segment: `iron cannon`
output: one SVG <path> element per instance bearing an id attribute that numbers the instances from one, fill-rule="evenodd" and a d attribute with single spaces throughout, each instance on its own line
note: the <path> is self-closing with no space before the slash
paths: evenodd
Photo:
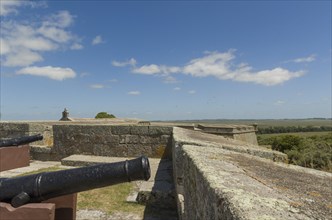
<path id="1" fill-rule="evenodd" d="M 52 198 L 93 189 L 130 181 L 139 180 L 148 180 L 150 177 L 150 167 L 148 157 L 142 156 L 138 158 L 114 163 L 106 163 L 84 167 L 50 172 L 46 172 L 30 175 L 11 178 L 0 178 L 0 201 L 10 203 L 14 207 L 18 207 L 27 203 L 31 203 L 40 202 Z"/>
<path id="2" fill-rule="evenodd" d="M 23 145 L 28 144 L 32 142 L 38 141 L 43 139 L 43 136 L 41 134 L 37 134 L 37 135 L 26 136 L 15 138 L 8 139 L 4 139 L 0 140 L 0 148 L 3 147 L 7 147 Z"/>

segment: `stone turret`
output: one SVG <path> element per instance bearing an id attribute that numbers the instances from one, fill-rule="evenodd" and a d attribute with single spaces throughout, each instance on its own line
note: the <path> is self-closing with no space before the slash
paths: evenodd
<path id="1" fill-rule="evenodd" d="M 60 121 L 74 121 L 69 117 L 69 113 L 67 109 L 65 108 L 63 112 L 62 113 L 62 119 L 61 117 Z"/>

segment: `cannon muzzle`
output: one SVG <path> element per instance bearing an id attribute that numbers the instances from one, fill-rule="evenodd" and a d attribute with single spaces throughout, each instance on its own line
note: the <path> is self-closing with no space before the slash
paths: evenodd
<path id="1" fill-rule="evenodd" d="M 102 187 L 120 183 L 138 180 L 148 180 L 150 177 L 150 167 L 148 158 L 144 156 L 138 158 L 121 162 L 100 164 L 91 166 L 51 172 L 47 172 L 25 176 L 10 178 L 0 178 L 0 201 L 9 202 L 11 203 L 13 207 L 18 207 L 27 203 L 36 202 L 40 202 L 52 198 L 65 195 Z"/>
<path id="2" fill-rule="evenodd" d="M 2 147 L 6 147 L 17 146 L 26 144 L 40 140 L 44 139 L 42 138 L 44 137 L 40 134 L 36 134 L 38 135 L 25 136 L 16 138 L 8 139 L 6 139 L 0 140 L 0 148 Z"/>

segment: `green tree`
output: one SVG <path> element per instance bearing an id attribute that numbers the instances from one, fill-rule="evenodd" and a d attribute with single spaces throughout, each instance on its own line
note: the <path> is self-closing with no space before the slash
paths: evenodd
<path id="1" fill-rule="evenodd" d="M 271 137 L 263 140 L 259 139 L 260 144 L 265 144 L 272 145 L 272 149 L 287 153 L 290 163 L 305 167 L 306 167 L 332 172 L 332 134 L 327 135 L 322 135 L 320 136 L 316 135 L 308 137 L 302 137 L 290 135 L 280 135 L 275 137 Z"/>
<path id="2" fill-rule="evenodd" d="M 116 118 L 113 114 L 109 114 L 106 112 L 99 112 L 95 117 L 96 119 L 105 118 Z"/>
<path id="3" fill-rule="evenodd" d="M 272 146 L 273 151 L 274 150 L 277 150 L 283 152 L 291 150 L 300 146 L 302 139 L 302 138 L 297 136 L 291 135 L 284 135 L 276 137 L 273 141 Z"/>

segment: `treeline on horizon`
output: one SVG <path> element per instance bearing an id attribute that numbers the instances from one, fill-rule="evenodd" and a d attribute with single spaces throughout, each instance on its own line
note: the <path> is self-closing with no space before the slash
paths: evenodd
<path id="1" fill-rule="evenodd" d="M 271 126 L 269 127 L 258 127 L 257 134 L 268 134 L 287 133 L 306 132 L 319 132 L 332 131 L 332 126 Z"/>
<path id="2" fill-rule="evenodd" d="M 287 118 L 275 119 L 269 118 L 257 119 L 251 118 L 253 119 L 228 119 L 224 118 L 210 119 L 188 119 L 170 120 L 156 120 L 154 121 L 159 121 L 178 122 L 196 122 L 207 121 L 214 122 L 233 121 L 298 121 L 317 120 L 331 120 L 332 122 L 332 118 L 316 117 L 312 118 Z"/>
<path id="3" fill-rule="evenodd" d="M 310 126 L 308 125 L 317 126 L 332 126 L 332 118 L 304 118 L 302 119 L 192 119 L 170 120 L 151 120 L 154 122 L 163 122 L 184 123 L 201 123 L 222 124 L 232 124 L 251 125 L 256 124 L 261 127 L 276 126 Z"/>

